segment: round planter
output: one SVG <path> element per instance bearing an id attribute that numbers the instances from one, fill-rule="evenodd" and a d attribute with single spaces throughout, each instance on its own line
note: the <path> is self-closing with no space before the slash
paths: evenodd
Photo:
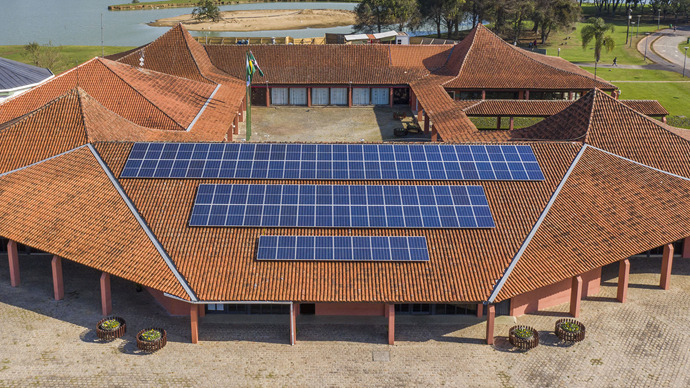
<path id="1" fill-rule="evenodd" d="M 512 327 L 509 331 L 509 342 L 514 346 L 522 350 L 528 350 L 538 346 L 539 342 L 539 335 L 537 331 L 533 328 L 528 326 L 520 325 Z M 526 330 L 531 332 L 531 336 L 524 338 L 517 335 L 518 331 L 523 331 Z"/>
<path id="2" fill-rule="evenodd" d="M 567 318 L 556 320 L 555 329 L 555 333 L 560 340 L 567 342 L 577 342 L 581 341 L 585 338 L 586 330 L 585 325 L 575 319 Z M 569 331 L 562 327 L 562 325 L 567 323 L 575 325 L 580 329 L 576 331 Z"/>
<path id="3" fill-rule="evenodd" d="M 113 340 L 122 336 L 126 333 L 126 323 L 124 319 L 120 317 L 115 316 L 112 316 L 101 319 L 98 323 L 96 329 L 97 337 L 102 340 Z M 121 324 L 117 327 L 112 329 L 104 328 L 103 329 L 102 324 L 110 320 L 115 320 Z"/>
<path id="4" fill-rule="evenodd" d="M 165 330 L 161 328 L 152 327 L 144 329 L 138 332 L 136 339 L 137 339 L 137 347 L 141 350 L 147 352 L 154 352 L 161 349 L 166 345 L 167 341 L 167 334 Z M 158 330 L 161 334 L 160 338 L 153 340 L 147 340 L 142 337 L 142 334 L 150 330 Z"/>

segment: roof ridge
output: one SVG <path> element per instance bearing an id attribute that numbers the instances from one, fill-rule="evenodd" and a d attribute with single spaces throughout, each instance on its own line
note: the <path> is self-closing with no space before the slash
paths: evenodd
<path id="1" fill-rule="evenodd" d="M 448 83 L 457 79 L 461 74 L 467 58 L 469 54 L 473 48 L 476 38 L 477 32 L 480 27 L 485 27 L 479 21 L 474 28 L 474 32 L 469 35 L 464 39 L 467 39 L 472 34 L 472 38 L 469 47 L 468 47 L 462 62 L 459 67 L 458 72 L 454 77 L 442 83 L 441 85 L 444 85 Z M 456 44 L 452 46 L 456 46 L 462 43 L 462 40 L 460 43 L 456 43 Z M 445 66 L 450 58 L 450 54 L 447 60 Z M 451 53 L 452 55 L 452 48 Z"/>
<path id="2" fill-rule="evenodd" d="M 85 137 L 87 140 L 87 142 L 91 140 L 89 135 L 89 131 L 87 127 L 86 118 L 86 116 L 84 110 L 82 98 L 82 94 L 88 94 L 78 86 L 73 89 L 74 91 L 75 89 L 77 96 L 77 100 L 79 105 L 79 109 L 81 118 L 84 125 L 84 131 Z"/>
<path id="3" fill-rule="evenodd" d="M 569 168 L 564 175 L 556 189 L 549 200 L 537 221 L 517 252 L 503 275 L 496 284 L 487 301 L 489 303 L 493 303 L 513 270 L 516 266 L 519 260 L 526 250 L 541 225 L 545 219 L 549 211 L 555 202 L 562 189 L 581 158 L 588 147 L 588 145 L 584 144 L 572 162 Z"/>
<path id="4" fill-rule="evenodd" d="M 180 284 L 192 301 L 198 301 L 196 296 L 185 279 L 179 272 L 169 256 L 163 247 L 139 213 L 135 206 L 109 168 L 105 163 L 98 152 L 90 142 L 84 146 L 87 146 L 99 165 L 107 176 L 110 181 L 143 230 L 163 259 L 170 270 L 180 283 Z"/>
<path id="5" fill-rule="evenodd" d="M 590 91 L 590 93 L 593 93 L 591 99 L 592 99 L 590 108 L 589 109 L 589 113 L 587 117 L 587 126 L 585 132 L 583 136 L 584 137 L 583 142 L 586 143 L 588 142 L 589 138 L 590 131 L 592 126 L 592 120 L 594 113 L 594 109 L 598 92 L 596 91 L 601 91 L 597 88 L 595 88 Z"/>
<path id="6" fill-rule="evenodd" d="M 118 78 L 126 84 L 139 95 L 147 101 L 159 111 L 166 117 L 179 126 L 182 130 L 186 130 L 186 127 L 171 117 L 168 113 L 161 109 L 152 101 L 130 83 L 123 78 L 106 64 L 101 57 L 100 63 L 108 69 L 112 73 Z M 140 71 L 140 70 L 130 65 L 120 62 L 110 61 L 119 65 L 126 66 L 131 68 L 136 71 Z"/>
<path id="7" fill-rule="evenodd" d="M 648 165 L 628 158 L 622 156 L 606 150 L 590 145 L 586 145 L 598 151 L 599 151 L 626 161 L 631 162 L 640 166 L 648 168 L 655 171 L 687 181 L 690 181 L 690 177 L 685 177 L 681 175 L 676 174 L 654 167 Z"/>
<path id="8" fill-rule="evenodd" d="M 200 67 L 195 56 L 192 51 L 188 41 L 186 32 L 188 33 L 186 29 L 183 27 L 182 22 L 178 24 L 185 45 L 200 75 L 205 79 L 212 83 L 219 84 L 219 83 L 214 81 L 206 76 Z M 206 52 L 205 48 L 203 52 Z M 210 63 L 210 57 L 209 60 Z"/>
<path id="9" fill-rule="evenodd" d="M 88 145 L 88 143 L 75 148 L 66 151 L 56 155 L 41 160 L 19 168 L 2 173 L 0 173 L 0 177 L 4 177 L 5 176 L 25 169 L 42 163 L 56 158 L 70 153 L 74 151 L 78 150 Z"/>

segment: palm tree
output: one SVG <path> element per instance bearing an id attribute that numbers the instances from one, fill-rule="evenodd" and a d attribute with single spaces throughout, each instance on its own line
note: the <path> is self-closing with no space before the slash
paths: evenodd
<path id="1" fill-rule="evenodd" d="M 581 29 L 582 45 L 584 50 L 590 42 L 594 39 L 595 43 L 594 45 L 595 59 L 595 71 L 594 75 L 596 80 L 597 65 L 600 59 L 602 48 L 606 48 L 607 52 L 609 52 L 614 49 L 615 43 L 609 32 L 614 32 L 614 26 L 610 24 L 607 25 L 602 18 L 592 18 L 587 19 L 587 24 Z"/>

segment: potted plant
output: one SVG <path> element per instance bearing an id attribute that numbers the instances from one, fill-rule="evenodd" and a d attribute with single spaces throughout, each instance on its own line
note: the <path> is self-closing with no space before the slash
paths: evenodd
<path id="1" fill-rule="evenodd" d="M 520 349 L 525 350 L 531 349 L 539 345 L 539 334 L 534 328 L 527 326 L 522 325 L 518 325 L 511 328 L 509 332 L 509 342 L 514 346 Z"/>
<path id="2" fill-rule="evenodd" d="M 581 341 L 585 338 L 586 330 L 585 325 L 575 319 L 567 318 L 556 320 L 555 329 L 555 333 L 560 340 L 567 342 L 577 342 Z"/>
<path id="3" fill-rule="evenodd" d="M 113 340 L 120 337 L 124 335 L 126 331 L 126 323 L 124 319 L 120 317 L 115 316 L 111 316 L 102 319 L 98 322 L 96 330 L 97 337 L 102 340 Z"/>
<path id="4" fill-rule="evenodd" d="M 153 352 L 162 349 L 166 345 L 167 341 L 167 334 L 165 330 L 161 328 L 147 328 L 138 332 L 137 337 L 137 347 L 141 350 L 148 352 Z"/>

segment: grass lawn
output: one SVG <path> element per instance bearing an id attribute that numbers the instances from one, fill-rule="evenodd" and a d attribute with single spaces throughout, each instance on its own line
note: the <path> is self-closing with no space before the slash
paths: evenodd
<path id="1" fill-rule="evenodd" d="M 54 67 L 50 69 L 53 73 L 58 74 L 63 72 L 96 56 L 101 56 L 101 46 L 55 46 L 60 53 L 60 57 Z M 0 45 L 0 57 L 3 57 L 24 63 L 33 64 L 30 58 L 26 53 L 23 45 Z M 132 47 L 110 46 L 105 46 L 103 50 L 106 56 L 131 49 Z"/>
<path id="2" fill-rule="evenodd" d="M 475 125 L 478 129 L 483 130 L 496 130 L 497 121 L 495 117 L 470 117 L 470 119 Z M 544 118 L 516 117 L 514 120 L 514 128 L 523 128 L 535 124 Z M 501 129 L 509 129 L 509 117 L 503 117 L 501 123 Z"/>
<path id="3" fill-rule="evenodd" d="M 686 51 L 685 49 L 686 47 L 690 47 L 690 44 L 689 44 L 685 42 L 681 42 L 681 44 L 679 44 L 678 48 L 680 52 L 685 52 L 686 54 L 686 56 L 690 57 L 690 49 Z"/>
<path id="4" fill-rule="evenodd" d="M 630 69 L 612 68 L 608 65 L 598 67 L 597 72 L 597 77 L 603 78 L 604 80 L 613 82 L 618 81 L 690 81 L 688 77 L 683 78 L 682 75 L 675 72 L 659 70 L 650 70 Z M 584 69 L 594 74 L 594 67 L 581 67 Z"/>

